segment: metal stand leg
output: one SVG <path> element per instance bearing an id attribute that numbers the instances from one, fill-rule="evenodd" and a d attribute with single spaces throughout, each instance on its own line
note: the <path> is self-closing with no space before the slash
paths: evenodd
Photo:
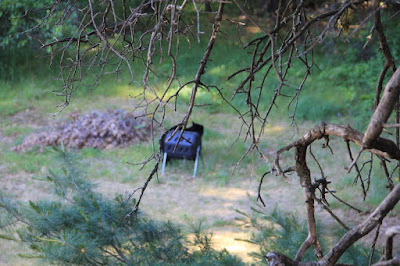
<path id="1" fill-rule="evenodd" d="M 164 173 L 167 159 L 167 154 L 165 151 L 163 159 L 162 172 L 162 176 Z"/>
<path id="2" fill-rule="evenodd" d="M 196 154 L 196 156 L 194 168 L 194 173 L 193 178 L 196 178 L 196 174 L 198 165 L 198 161 L 200 152 L 200 146 L 198 146 Z"/>

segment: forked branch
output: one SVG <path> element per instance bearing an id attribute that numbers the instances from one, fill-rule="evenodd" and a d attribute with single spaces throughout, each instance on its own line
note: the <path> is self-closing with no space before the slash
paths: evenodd
<path id="1" fill-rule="evenodd" d="M 299 178 L 300 184 L 304 190 L 309 236 L 299 249 L 294 261 L 299 263 L 307 249 L 313 246 L 316 256 L 322 265 L 334 265 L 348 247 L 365 235 L 378 225 L 390 210 L 392 210 L 400 198 L 400 185 L 397 185 L 387 197 L 370 216 L 363 223 L 349 231 L 327 255 L 323 256 L 319 245 L 316 230 L 314 205 L 315 195 L 315 186 L 311 181 L 311 175 L 306 161 L 307 148 L 315 141 L 330 136 L 336 136 L 341 138 L 347 142 L 353 142 L 359 146 L 363 145 L 364 134 L 347 126 L 323 123 L 311 130 L 301 138 L 278 151 L 275 160 L 275 169 L 278 175 L 285 177 L 280 165 L 280 156 L 283 152 L 290 151 L 293 147 L 296 151 L 295 159 L 296 163 L 296 171 Z M 395 143 L 388 139 L 378 138 L 373 142 L 367 151 L 373 154 L 387 158 L 400 160 L 400 152 Z M 282 257 L 271 253 L 267 257 L 275 260 Z"/>

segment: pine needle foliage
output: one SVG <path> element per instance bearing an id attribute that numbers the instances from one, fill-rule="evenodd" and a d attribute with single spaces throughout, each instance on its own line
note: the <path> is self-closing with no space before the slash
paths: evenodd
<path id="1" fill-rule="evenodd" d="M 266 262 L 264 256 L 271 251 L 277 251 L 290 257 L 294 257 L 298 248 L 307 237 L 307 227 L 306 223 L 301 223 L 293 213 L 286 213 L 275 208 L 271 212 L 264 211 L 260 206 L 251 208 L 252 212 L 248 214 L 240 211 L 236 211 L 242 216 L 236 218 L 244 226 L 254 229 L 250 239 L 244 241 L 257 245 L 259 248 L 259 252 L 252 252 L 250 255 L 261 262 Z M 305 261 L 314 259 L 310 255 L 308 250 L 304 259 Z"/>
<path id="2" fill-rule="evenodd" d="M 225 251 L 217 251 L 211 248 L 209 240 L 196 231 L 196 236 L 200 241 L 192 242 L 184 235 L 181 229 L 169 222 L 155 222 L 140 213 L 127 217 L 134 206 L 135 200 L 124 199 L 122 195 L 117 195 L 114 199 L 110 199 L 95 191 L 94 186 L 80 169 L 76 156 L 62 147 L 57 151 L 58 158 L 62 160 L 62 164 L 56 166 L 55 170 L 50 171 L 48 175 L 39 180 L 49 182 L 53 185 L 55 197 L 51 200 L 25 203 L 15 202 L 0 192 L 0 239 L 14 241 L 29 245 L 31 254 L 21 254 L 21 256 L 31 258 L 40 258 L 48 263 L 67 265 L 71 264 L 84 265 L 231 265 L 242 265 L 242 261 Z"/>
<path id="3" fill-rule="evenodd" d="M 271 251 L 279 252 L 289 257 L 295 257 L 297 250 L 308 236 L 307 225 L 305 221 L 300 220 L 296 214 L 287 212 L 280 210 L 276 207 L 270 211 L 265 210 L 262 206 L 257 205 L 251 208 L 250 214 L 237 210 L 240 215 L 237 219 L 241 225 L 249 228 L 254 229 L 249 239 L 239 239 L 258 246 L 259 251 L 250 253 L 251 256 L 261 264 L 268 264 L 264 256 Z M 369 249 L 361 245 L 353 245 L 341 258 L 340 262 L 353 265 L 369 265 Z M 324 229 L 325 237 L 319 239 L 322 249 L 326 251 L 329 246 L 337 241 L 339 236 L 343 235 L 343 228 L 336 228 Z M 313 252 L 310 248 L 306 253 L 302 260 L 304 262 L 317 260 Z M 324 230 L 320 223 L 317 228 L 319 230 Z M 376 253 L 372 261 L 376 261 L 378 257 Z"/>

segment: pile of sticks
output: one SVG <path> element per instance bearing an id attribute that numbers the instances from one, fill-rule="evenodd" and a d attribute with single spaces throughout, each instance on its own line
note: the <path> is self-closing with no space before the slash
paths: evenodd
<path id="1" fill-rule="evenodd" d="M 144 141 L 149 137 L 150 125 L 142 119 L 135 118 L 132 113 L 117 109 L 118 110 L 108 110 L 104 112 L 94 111 L 81 115 L 70 116 L 71 120 L 55 127 L 49 130 L 38 132 L 27 136 L 20 145 L 16 146 L 13 150 L 20 151 L 27 151 L 38 145 L 41 151 L 44 146 L 56 146 L 62 144 L 69 148 L 78 148 L 91 147 L 101 149 L 108 149 L 116 147 L 127 147 L 130 143 Z"/>

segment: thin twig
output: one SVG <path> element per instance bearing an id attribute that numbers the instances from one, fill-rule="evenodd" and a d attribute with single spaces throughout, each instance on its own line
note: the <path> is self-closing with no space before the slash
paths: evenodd
<path id="1" fill-rule="evenodd" d="M 378 237 L 379 237 L 381 225 L 382 225 L 382 220 L 378 225 L 376 230 L 375 233 L 374 239 L 370 249 L 369 264 L 370 265 L 372 265 L 372 263 L 375 251 L 375 247 L 377 242 Z"/>
<path id="2" fill-rule="evenodd" d="M 336 215 L 332 212 L 326 204 L 325 204 L 319 199 L 314 195 L 313 197 L 315 201 L 321 205 L 323 209 L 327 211 L 341 226 L 347 230 L 350 230 L 350 227 L 349 227 Z"/>
<path id="3" fill-rule="evenodd" d="M 265 172 L 261 178 L 260 183 L 259 181 L 258 191 L 257 200 L 259 200 L 265 208 L 266 206 L 262 198 L 261 193 L 262 184 L 265 176 L 269 174 L 270 172 L 271 174 L 271 170 L 267 171 L 266 174 Z"/>

